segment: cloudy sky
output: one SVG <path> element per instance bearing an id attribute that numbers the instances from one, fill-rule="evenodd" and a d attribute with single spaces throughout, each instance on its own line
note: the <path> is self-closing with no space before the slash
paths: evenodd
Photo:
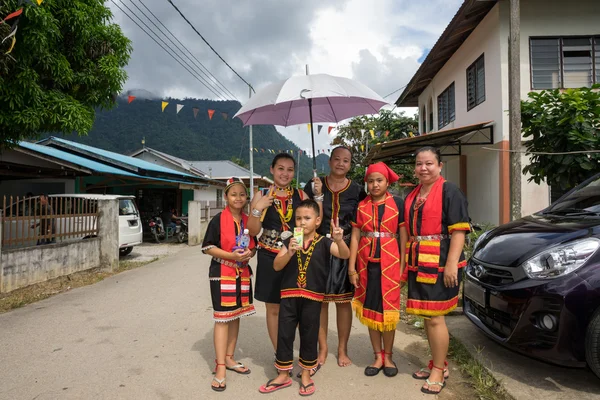
<path id="1" fill-rule="evenodd" d="M 355 79 L 384 96 L 406 85 L 427 53 L 458 9 L 463 0 L 304 0 L 222 0 L 218 1 L 172 0 L 209 43 L 241 76 L 258 90 L 268 84 L 291 76 L 305 73 L 305 64 L 309 65 L 310 73 L 326 73 Z M 129 76 L 125 89 L 144 89 L 159 96 L 205 98 L 215 99 L 235 97 L 243 103 L 248 98 L 248 88 L 210 49 L 166 0 L 133 0 L 111 0 L 106 2 L 114 14 L 114 19 L 132 41 L 134 49 L 127 71 Z M 145 33 L 156 32 L 172 51 L 182 54 L 158 29 L 168 34 L 165 27 L 178 39 L 168 36 L 192 59 L 184 58 L 188 68 L 197 75 L 197 79 L 173 59 Z M 306 150 L 311 146 L 306 126 L 298 127 L 278 128 L 284 135 Z M 217 84 L 209 89 L 200 82 L 205 79 L 199 61 L 227 90 Z M 323 133 L 316 137 L 316 148 L 328 148 L 331 137 Z M 386 98 L 392 104 L 401 91 Z M 143 30 L 134 24 L 130 17 L 142 26 Z"/>

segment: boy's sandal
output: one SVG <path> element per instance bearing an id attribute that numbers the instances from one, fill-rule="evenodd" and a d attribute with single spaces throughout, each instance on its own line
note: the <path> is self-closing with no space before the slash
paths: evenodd
<path id="1" fill-rule="evenodd" d="M 436 395 L 439 394 L 446 385 L 446 382 L 431 382 L 427 377 L 426 381 L 428 388 L 421 387 L 421 392 L 425 393 L 426 394 L 432 394 Z M 438 391 L 430 390 L 431 386 L 439 386 L 440 390 Z"/>
<path id="2" fill-rule="evenodd" d="M 214 386 L 211 384 L 212 391 L 213 390 L 217 392 L 222 392 L 226 390 L 225 378 L 221 379 L 219 379 L 215 377 L 212 378 L 213 381 L 218 383 L 219 386 Z"/>
<path id="3" fill-rule="evenodd" d="M 309 396 L 315 393 L 316 389 L 316 388 L 312 379 L 308 385 L 304 385 L 300 382 L 299 394 L 302 396 Z"/>
<path id="4" fill-rule="evenodd" d="M 430 371 L 432 370 L 433 366 L 433 360 L 429 360 L 429 364 L 426 368 L 422 368 L 418 371 L 412 374 L 413 379 L 423 380 L 428 379 L 430 375 Z M 444 375 L 444 380 L 448 379 L 449 378 L 448 367 L 448 363 L 446 360 L 444 363 L 444 367 L 443 371 Z M 421 373 L 427 373 L 427 375 L 420 375 L 418 374 L 423 374 Z"/>
<path id="5" fill-rule="evenodd" d="M 386 377 L 393 377 L 397 375 L 398 373 L 398 369 L 396 364 L 393 360 L 394 367 L 385 367 L 385 364 L 383 364 L 383 372 Z M 394 353 L 383 353 L 391 356 Z"/>
<path id="6" fill-rule="evenodd" d="M 267 382 L 267 383 L 263 385 L 259 388 L 259 392 L 262 393 L 266 394 L 267 393 L 271 393 L 287 387 L 291 386 L 292 382 L 290 378 L 287 382 L 279 384 L 272 382 L 276 379 L 272 379 Z"/>
<path id="7" fill-rule="evenodd" d="M 319 364 L 314 368 L 310 369 L 310 377 L 312 378 L 320 369 L 322 365 L 323 364 Z M 302 374 L 302 371 L 300 371 L 296 376 L 297 378 L 301 378 Z"/>

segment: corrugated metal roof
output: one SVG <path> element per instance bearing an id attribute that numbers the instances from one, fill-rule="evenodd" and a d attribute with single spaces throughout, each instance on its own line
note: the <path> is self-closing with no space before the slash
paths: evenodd
<path id="1" fill-rule="evenodd" d="M 233 176 L 238 177 L 249 177 L 251 172 L 247 169 L 242 167 L 229 160 L 217 160 L 213 161 L 191 161 L 190 164 L 203 171 L 210 176 L 214 178 L 228 178 Z M 259 178 L 259 174 L 254 173 L 256 177 Z"/>
<path id="2" fill-rule="evenodd" d="M 53 143 L 57 144 L 59 146 L 65 146 L 74 151 L 80 150 L 86 152 L 86 156 L 92 156 L 96 155 L 105 158 L 112 159 L 120 163 L 125 164 L 140 169 L 174 175 L 178 175 L 190 178 L 198 178 L 196 176 L 171 169 L 139 159 L 132 157 L 90 146 L 56 137 L 51 137 L 38 142 L 41 144 L 47 143 L 49 145 Z"/>

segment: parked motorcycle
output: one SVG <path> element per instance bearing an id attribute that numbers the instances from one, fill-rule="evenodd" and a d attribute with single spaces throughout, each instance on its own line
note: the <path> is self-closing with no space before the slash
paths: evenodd
<path id="1" fill-rule="evenodd" d="M 159 214 L 151 218 L 149 222 L 150 231 L 155 241 L 158 243 L 167 239 L 167 237 L 172 237 L 177 235 L 179 239 L 180 226 L 174 227 L 169 227 L 165 228 L 163 221 Z M 187 223 L 186 225 L 185 239 L 187 239 Z"/>
<path id="2" fill-rule="evenodd" d="M 177 240 L 178 238 L 179 243 L 183 243 L 187 241 L 188 239 L 188 223 L 187 218 L 185 219 L 181 218 L 183 219 L 178 220 L 180 221 L 180 225 L 178 225 Z"/>

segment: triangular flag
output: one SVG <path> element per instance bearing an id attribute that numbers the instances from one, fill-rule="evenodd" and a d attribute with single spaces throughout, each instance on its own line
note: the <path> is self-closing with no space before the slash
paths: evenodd
<path id="1" fill-rule="evenodd" d="M 20 9 L 10 14 L 2 20 L 5 21 L 6 21 L 13 18 L 18 16 L 22 14 L 23 10 L 23 8 L 20 8 Z"/>
<path id="2" fill-rule="evenodd" d="M 328 149 L 329 154 L 331 151 L 331 149 Z"/>
<path id="3" fill-rule="evenodd" d="M 323 127 L 322 125 L 317 125 L 318 134 L 320 134 L 320 132 Z"/>
<path id="4" fill-rule="evenodd" d="M 38 6 L 41 5 L 44 0 L 36 0 L 38 4 Z"/>
<path id="5" fill-rule="evenodd" d="M 208 109 L 208 112 L 209 120 L 212 120 L 212 118 L 214 114 L 215 110 Z"/>
<path id="6" fill-rule="evenodd" d="M 132 95 L 128 96 L 128 104 L 129 104 L 135 100 L 136 96 L 130 96 Z"/>
<path id="7" fill-rule="evenodd" d="M 8 50 L 5 54 L 6 55 L 10 54 L 14 48 L 14 47 L 16 43 L 16 37 L 14 36 L 13 35 L 11 45 Z M 16 33 L 16 28 L 15 31 Z"/>
<path id="8" fill-rule="evenodd" d="M 224 120 L 227 120 L 228 116 L 228 114 L 224 112 L 221 113 Z"/>
<path id="9" fill-rule="evenodd" d="M 196 119 L 197 116 L 199 111 L 199 108 L 195 107 L 193 107 L 194 118 Z"/>
<path id="10" fill-rule="evenodd" d="M 335 128 L 333 126 L 329 126 L 328 129 L 328 134 L 330 134 L 332 129 Z"/>
<path id="11" fill-rule="evenodd" d="M 164 112 L 165 109 L 169 103 L 164 101 L 162 101 L 162 111 Z"/>
<path id="12" fill-rule="evenodd" d="M 388 130 L 387 131 L 386 129 L 385 134 L 386 139 L 389 135 L 390 131 Z"/>
<path id="13" fill-rule="evenodd" d="M 374 129 L 373 131 L 372 129 L 370 130 L 369 131 L 372 138 L 373 140 L 375 137 Z"/>
<path id="14" fill-rule="evenodd" d="M 178 114 L 184 106 L 185 105 L 179 104 L 177 104 L 177 109 L 176 113 Z"/>
<path id="15" fill-rule="evenodd" d="M 258 152 L 258 149 L 256 148 L 252 149 L 256 152 Z"/>
<path id="16" fill-rule="evenodd" d="M 311 131 L 311 124 L 307 124 L 307 129 L 310 134 Z"/>
<path id="17" fill-rule="evenodd" d="M 261 149 L 261 150 L 264 154 L 265 150 L 262 148 Z"/>
<path id="18" fill-rule="evenodd" d="M 361 144 L 361 151 L 364 151 L 364 144 Z"/>
<path id="19" fill-rule="evenodd" d="M 317 150 L 317 154 L 320 154 L 320 150 L 318 148 Z"/>
<path id="20" fill-rule="evenodd" d="M 410 132 L 408 133 L 410 137 L 414 137 L 414 136 L 413 132 Z"/>

